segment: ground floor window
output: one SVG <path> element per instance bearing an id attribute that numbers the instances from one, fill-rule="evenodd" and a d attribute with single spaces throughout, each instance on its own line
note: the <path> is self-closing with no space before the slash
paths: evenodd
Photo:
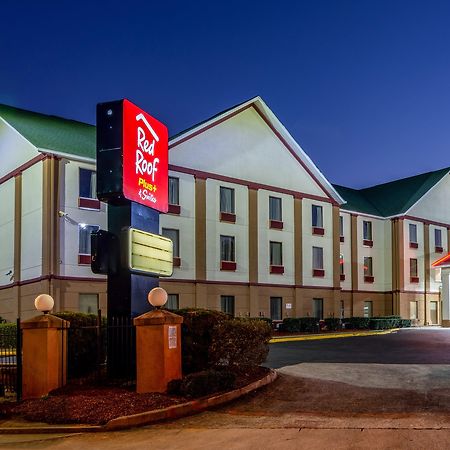
<path id="1" fill-rule="evenodd" d="M 317 298 L 313 299 L 313 315 L 316 319 L 321 320 L 323 319 L 323 299 L 320 299 Z"/>
<path id="2" fill-rule="evenodd" d="M 221 296 L 221 311 L 222 311 L 234 317 L 235 313 L 235 297 L 233 296 Z"/>
<path id="3" fill-rule="evenodd" d="M 270 297 L 270 316 L 272 320 L 282 320 L 282 298 L 280 297 Z"/>
<path id="4" fill-rule="evenodd" d="M 438 322 L 438 302 L 436 301 L 431 301 L 430 304 L 430 320 L 431 324 L 437 324 Z"/>
<path id="5" fill-rule="evenodd" d="M 373 302 L 371 301 L 364 301 L 364 317 L 369 318 L 373 316 Z"/>
<path id="6" fill-rule="evenodd" d="M 345 316 L 345 304 L 344 300 L 341 300 L 340 303 L 340 317 L 342 320 Z"/>
<path id="7" fill-rule="evenodd" d="M 174 310 L 179 309 L 179 295 L 177 294 L 168 294 L 168 299 L 166 305 L 166 309 L 170 310 Z"/>
<path id="8" fill-rule="evenodd" d="M 410 319 L 413 320 L 419 319 L 418 318 L 418 302 L 416 301 L 410 301 Z"/>
<path id="9" fill-rule="evenodd" d="M 79 296 L 79 311 L 83 313 L 93 314 L 97 314 L 99 307 L 99 298 L 98 294 L 92 294 L 80 293 Z"/>

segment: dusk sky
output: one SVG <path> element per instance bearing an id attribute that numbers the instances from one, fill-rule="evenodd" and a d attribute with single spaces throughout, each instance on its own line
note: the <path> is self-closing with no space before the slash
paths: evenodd
<path id="1" fill-rule="evenodd" d="M 203 1 L 180 2 L 176 1 L 7 1 L 1 1 L 0 55 L 0 103 L 94 123 L 96 103 L 126 97 L 167 124 L 172 135 L 222 110 L 259 94 L 330 181 L 352 187 L 362 187 L 444 167 L 450 166 L 450 1 L 378 0 L 333 1 L 319 0 L 283 2 Z"/>

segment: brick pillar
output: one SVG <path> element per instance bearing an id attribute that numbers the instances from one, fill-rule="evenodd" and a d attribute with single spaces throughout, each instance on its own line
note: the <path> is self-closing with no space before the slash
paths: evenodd
<path id="1" fill-rule="evenodd" d="M 182 317 L 165 310 L 154 310 L 133 319 L 136 327 L 136 390 L 138 393 L 157 392 L 166 392 L 168 381 L 182 378 L 181 359 L 181 323 L 184 321 Z"/>
<path id="2" fill-rule="evenodd" d="M 38 316 L 22 322 L 21 327 L 23 331 L 23 344 L 22 395 L 23 399 L 41 397 L 48 394 L 50 391 L 65 385 L 67 377 L 67 333 L 70 323 L 64 320 L 49 314 Z"/>

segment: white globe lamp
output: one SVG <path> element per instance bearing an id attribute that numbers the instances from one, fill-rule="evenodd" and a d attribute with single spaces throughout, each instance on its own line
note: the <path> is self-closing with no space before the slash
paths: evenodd
<path id="1" fill-rule="evenodd" d="M 166 304 L 168 298 L 168 294 L 167 293 L 163 288 L 157 287 L 151 290 L 148 295 L 148 300 L 150 304 L 156 308 L 160 308 Z"/>
<path id="2" fill-rule="evenodd" d="M 37 297 L 36 298 L 34 303 L 37 310 L 44 313 L 44 314 L 48 314 L 53 308 L 54 304 L 54 300 L 50 295 L 46 294 L 42 294 Z"/>

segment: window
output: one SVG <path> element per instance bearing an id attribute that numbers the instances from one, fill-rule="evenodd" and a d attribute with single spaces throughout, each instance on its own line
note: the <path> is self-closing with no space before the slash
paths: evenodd
<path id="1" fill-rule="evenodd" d="M 235 194 L 234 189 L 225 187 L 220 187 L 220 212 L 232 214 L 236 213 L 235 212 Z"/>
<path id="2" fill-rule="evenodd" d="M 100 227 L 97 225 L 79 224 L 79 254 L 90 255 L 91 253 L 91 233 L 98 231 Z"/>
<path id="3" fill-rule="evenodd" d="M 99 307 L 99 299 L 98 294 L 85 294 L 80 293 L 79 296 L 79 312 L 91 314 L 97 314 Z"/>
<path id="4" fill-rule="evenodd" d="M 174 177 L 169 177 L 169 187 L 168 185 L 169 191 L 169 204 L 175 205 L 179 205 L 179 179 Z"/>
<path id="5" fill-rule="evenodd" d="M 344 235 L 344 217 L 342 216 L 339 217 L 340 221 L 339 226 L 340 233 L 340 237 L 343 237 Z"/>
<path id="6" fill-rule="evenodd" d="M 220 250 L 221 260 L 224 261 L 235 261 L 235 238 L 232 236 L 222 236 L 221 234 L 220 239 Z"/>
<path id="7" fill-rule="evenodd" d="M 179 230 L 176 229 L 162 228 L 162 235 L 172 240 L 173 244 L 173 257 L 178 257 L 180 256 L 179 247 Z"/>
<path id="8" fill-rule="evenodd" d="M 282 320 L 282 297 L 270 297 L 270 318 L 273 320 Z"/>
<path id="9" fill-rule="evenodd" d="M 343 276 L 345 272 L 344 271 L 344 255 L 342 254 L 340 254 L 340 274 L 342 279 L 342 275 Z"/>
<path id="10" fill-rule="evenodd" d="M 272 242 L 271 240 L 270 245 L 270 265 L 282 266 L 283 265 L 282 254 L 282 243 L 280 242 Z"/>
<path id="11" fill-rule="evenodd" d="M 97 199 L 96 192 L 96 172 L 92 170 L 80 168 L 79 171 L 79 197 L 91 199 Z"/>
<path id="12" fill-rule="evenodd" d="M 177 294 L 168 294 L 168 299 L 166 305 L 166 309 L 170 310 L 174 310 L 179 309 L 179 295 Z"/>
<path id="13" fill-rule="evenodd" d="M 372 257 L 364 257 L 364 276 L 367 277 L 373 277 L 373 264 Z"/>
<path id="14" fill-rule="evenodd" d="M 419 319 L 418 318 L 418 302 L 416 301 L 410 301 L 410 319 L 413 320 Z"/>
<path id="15" fill-rule="evenodd" d="M 372 231 L 372 222 L 370 221 L 363 221 L 363 239 L 366 241 L 371 241 L 373 240 Z"/>
<path id="16" fill-rule="evenodd" d="M 269 219 L 272 220 L 278 221 L 282 221 L 282 199 L 277 197 L 274 197 L 270 196 L 269 199 Z"/>
<path id="17" fill-rule="evenodd" d="M 410 280 L 412 283 L 416 282 L 416 284 L 419 280 L 418 275 L 418 260 L 415 258 L 410 258 Z"/>
<path id="18" fill-rule="evenodd" d="M 323 270 L 323 248 L 319 247 L 313 247 L 312 262 L 313 269 Z"/>
<path id="19" fill-rule="evenodd" d="M 410 244 L 415 244 L 417 247 L 417 225 L 415 224 L 409 224 L 409 240 Z M 415 248 L 417 248 L 416 246 Z"/>
<path id="20" fill-rule="evenodd" d="M 317 228 L 323 228 L 323 210 L 322 206 L 314 205 L 312 205 L 312 227 Z"/>
<path id="21" fill-rule="evenodd" d="M 373 313 L 373 306 L 372 301 L 364 301 L 364 316 L 365 318 L 369 318 L 372 317 Z"/>
<path id="22" fill-rule="evenodd" d="M 340 300 L 340 318 L 343 319 L 344 319 L 345 315 L 345 304 L 344 300 Z"/>
<path id="23" fill-rule="evenodd" d="M 313 316 L 318 320 L 323 320 L 323 299 L 314 298 L 313 301 Z"/>
<path id="24" fill-rule="evenodd" d="M 221 296 L 221 311 L 234 317 L 235 313 L 235 297 L 233 296 Z"/>
<path id="25" fill-rule="evenodd" d="M 442 242 L 442 230 L 437 228 L 434 229 L 435 247 L 435 251 L 441 253 L 442 253 L 443 249 Z"/>

